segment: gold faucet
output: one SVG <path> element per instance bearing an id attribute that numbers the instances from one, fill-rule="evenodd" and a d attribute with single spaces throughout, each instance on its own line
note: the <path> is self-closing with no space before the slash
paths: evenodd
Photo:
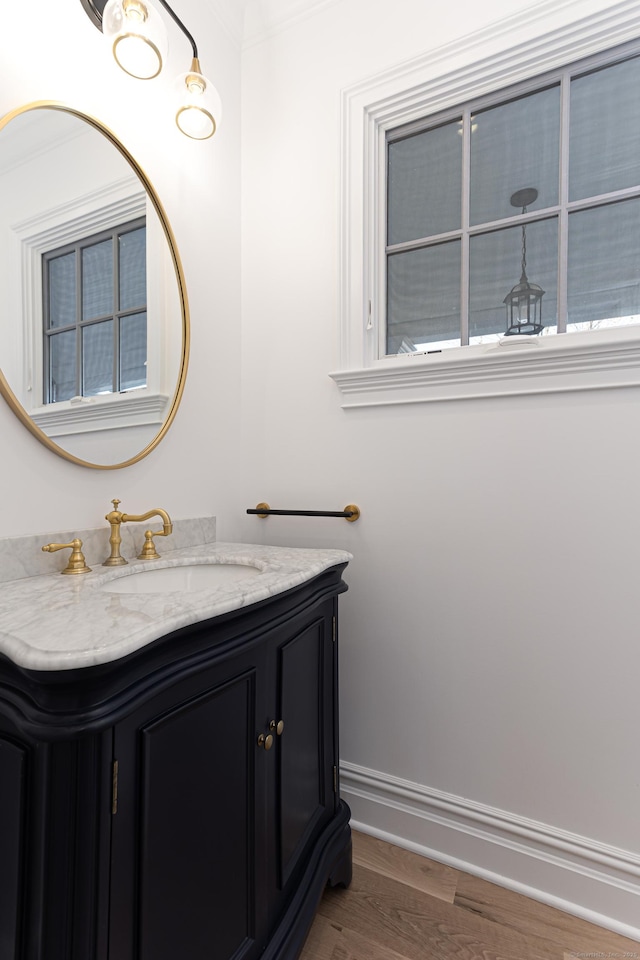
<path id="1" fill-rule="evenodd" d="M 109 541 L 111 549 L 110 556 L 104 561 L 103 565 L 108 566 L 123 565 L 129 562 L 120 555 L 121 536 L 120 531 L 121 524 L 127 522 L 141 522 L 156 516 L 160 517 L 163 522 L 163 531 L 157 531 L 145 530 L 145 540 L 144 545 L 138 559 L 148 560 L 153 559 L 159 559 L 153 540 L 153 536 L 169 536 L 172 532 L 172 523 L 167 512 L 159 508 L 155 508 L 141 515 L 135 515 L 123 513 L 118 510 L 119 499 L 112 500 L 113 508 L 104 518 L 110 523 L 110 536 Z"/>
<path id="2" fill-rule="evenodd" d="M 86 561 L 81 549 L 82 545 L 82 539 L 76 538 L 67 544 L 51 543 L 42 546 L 42 551 L 52 553 L 64 548 L 71 548 L 72 550 L 67 566 L 60 572 L 64 574 L 84 574 L 90 572 L 91 568 L 86 565 Z"/>

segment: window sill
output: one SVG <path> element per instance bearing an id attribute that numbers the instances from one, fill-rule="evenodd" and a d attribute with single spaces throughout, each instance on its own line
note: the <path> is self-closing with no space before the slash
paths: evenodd
<path id="1" fill-rule="evenodd" d="M 435 355 L 407 355 L 380 360 L 368 368 L 339 371 L 329 374 L 341 391 L 344 408 L 459 400 L 605 389 L 640 386 L 640 328 L 636 326 L 617 330 L 542 336 L 487 345 L 459 348 Z"/>
<path id="2" fill-rule="evenodd" d="M 41 407 L 31 412 L 32 421 L 51 438 L 98 431 L 128 428 L 152 424 L 162 425 L 166 417 L 169 397 L 162 394 L 148 394 L 136 391 L 129 394 L 110 395 L 91 398 L 79 403 L 66 401 Z"/>

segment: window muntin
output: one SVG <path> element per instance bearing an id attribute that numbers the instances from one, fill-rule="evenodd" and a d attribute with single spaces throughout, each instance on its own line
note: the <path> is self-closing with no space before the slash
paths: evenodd
<path id="1" fill-rule="evenodd" d="M 446 116 L 437 116 L 418 126 L 387 132 L 386 324 L 383 354 L 429 351 L 499 339 L 506 331 L 504 299 L 521 275 L 523 225 L 526 233 L 527 278 L 543 288 L 543 334 L 636 323 L 640 314 L 637 207 L 629 198 L 640 197 L 640 115 L 637 92 L 640 87 L 640 57 L 633 57 L 592 70 L 566 68 L 541 82 L 539 89 L 507 92 L 501 102 L 474 101 Z M 428 138 L 457 126 L 461 160 L 457 192 L 460 227 L 428 214 L 428 195 L 439 197 L 436 208 L 453 208 L 451 174 L 457 170 L 452 146 L 445 160 Z M 524 211 L 510 205 L 513 193 L 533 186 L 539 195 Z M 404 152 L 412 158 L 403 181 L 398 160 Z M 454 240 L 460 241 L 457 269 L 450 252 Z M 455 288 L 458 292 L 459 314 L 454 316 Z M 428 193 L 421 185 L 428 172 Z M 428 145 L 422 163 L 420 145 Z M 447 306 L 443 312 L 444 288 Z"/>
<path id="2" fill-rule="evenodd" d="M 66 245 L 43 254 L 44 403 L 54 403 L 80 396 L 89 397 L 120 392 L 146 386 L 147 335 L 146 322 L 146 232 L 145 217 Z M 125 353 L 131 345 L 135 347 L 131 355 Z"/>

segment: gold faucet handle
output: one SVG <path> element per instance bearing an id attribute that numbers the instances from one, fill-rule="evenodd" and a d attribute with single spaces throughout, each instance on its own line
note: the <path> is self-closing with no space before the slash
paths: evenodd
<path id="1" fill-rule="evenodd" d="M 163 536 L 168 535 L 163 531 L 156 531 L 146 530 L 144 534 L 145 539 L 143 547 L 137 558 L 141 560 L 159 559 L 161 557 L 157 552 L 155 544 L 153 540 L 153 536 Z"/>
<path id="2" fill-rule="evenodd" d="M 82 539 L 76 538 L 69 543 L 64 544 L 52 543 L 42 546 L 42 551 L 50 553 L 66 548 L 71 548 L 72 551 L 67 566 L 60 572 L 64 574 L 84 574 L 90 572 L 91 568 L 86 565 L 86 561 L 81 549 L 82 545 Z"/>

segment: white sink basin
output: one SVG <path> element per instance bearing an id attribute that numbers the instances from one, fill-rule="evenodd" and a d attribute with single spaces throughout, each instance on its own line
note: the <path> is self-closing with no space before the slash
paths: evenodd
<path id="1" fill-rule="evenodd" d="M 255 577 L 262 571 L 258 568 L 244 563 L 207 563 L 157 568 L 152 567 L 126 574 L 108 582 L 101 587 L 104 592 L 123 594 L 162 594 L 170 592 L 180 592 L 185 593 L 215 589 L 218 586 Z"/>

